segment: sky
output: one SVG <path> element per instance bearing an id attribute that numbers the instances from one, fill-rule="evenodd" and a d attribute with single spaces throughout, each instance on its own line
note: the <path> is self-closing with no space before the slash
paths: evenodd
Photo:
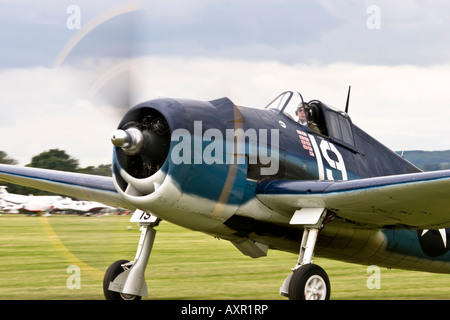
<path id="1" fill-rule="evenodd" d="M 46 150 L 60 148 L 79 161 L 81 166 L 96 165 L 111 163 L 112 149 L 110 134 L 117 126 L 127 109 L 140 102 L 160 97 L 188 98 L 210 100 L 226 96 L 239 106 L 263 107 L 285 89 L 300 91 L 306 100 L 317 99 L 338 109 L 344 110 L 348 86 L 352 86 L 349 114 L 355 124 L 393 150 L 450 150 L 450 89 L 450 22 L 448 18 L 450 2 L 443 0 L 241 0 L 168 0 L 132 1 L 110 0 L 91 1 L 83 0 L 58 1 L 0 0 L 0 132 L 1 140 L 0 149 L 23 165 L 30 163 L 32 157 Z"/>

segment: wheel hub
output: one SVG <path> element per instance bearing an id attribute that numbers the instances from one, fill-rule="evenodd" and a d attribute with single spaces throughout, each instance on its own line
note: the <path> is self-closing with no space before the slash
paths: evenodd
<path id="1" fill-rule="evenodd" d="M 323 278 L 317 275 L 313 275 L 315 276 L 310 277 L 307 282 L 305 286 L 305 299 L 308 300 L 321 300 L 325 298 L 326 294 L 326 286 L 325 282 Z"/>

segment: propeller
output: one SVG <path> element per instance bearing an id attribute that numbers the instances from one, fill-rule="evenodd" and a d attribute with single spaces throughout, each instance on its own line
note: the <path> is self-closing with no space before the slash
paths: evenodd
<path id="1" fill-rule="evenodd" d="M 129 155 L 133 155 L 138 154 L 143 144 L 144 138 L 143 134 L 139 129 L 135 128 L 130 128 L 126 130 L 119 129 L 114 131 L 111 136 L 111 141 L 114 146 L 122 148 L 125 153 Z"/>

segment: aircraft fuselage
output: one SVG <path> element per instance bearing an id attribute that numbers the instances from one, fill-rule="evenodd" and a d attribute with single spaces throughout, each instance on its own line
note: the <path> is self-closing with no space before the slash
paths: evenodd
<path id="1" fill-rule="evenodd" d="M 266 180 L 344 180 L 418 172 L 417 168 L 352 124 L 348 115 L 335 111 L 319 101 L 309 102 L 320 110 L 322 133 L 316 133 L 307 126 L 299 124 L 293 117 L 275 109 L 258 109 L 236 106 L 227 98 L 207 102 L 188 100 L 159 99 L 143 103 L 130 110 L 119 125 L 119 129 L 135 127 L 149 135 L 151 142 L 148 146 L 143 145 L 140 153 L 126 152 L 117 146 L 114 151 L 113 170 L 117 188 L 130 203 L 168 221 L 232 241 L 242 252 L 254 257 L 263 256 L 265 252 L 255 245 L 297 253 L 303 230 L 300 226 L 289 225 L 293 212 L 270 208 L 262 204 L 255 196 L 257 185 Z M 316 254 L 345 261 L 384 266 L 450 272 L 450 267 L 445 263 L 431 262 L 450 260 L 446 248 L 442 249 L 443 254 L 431 256 L 429 250 L 424 250 L 423 242 L 437 243 L 442 239 L 429 236 L 426 240 L 420 231 L 413 230 L 373 229 L 341 219 L 330 219 L 322 230 L 316 248 Z M 411 255 L 413 265 L 406 257 Z"/>

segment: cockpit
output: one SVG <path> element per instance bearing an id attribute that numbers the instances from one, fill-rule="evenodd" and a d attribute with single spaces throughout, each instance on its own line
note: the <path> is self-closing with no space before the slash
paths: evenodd
<path id="1" fill-rule="evenodd" d="M 278 110 L 291 118 L 296 121 L 298 121 L 297 110 L 300 106 L 304 104 L 304 101 L 302 96 L 300 93 L 292 91 L 287 91 L 282 93 L 278 96 L 265 107 L 266 109 L 270 109 L 270 108 Z"/>
<path id="2" fill-rule="evenodd" d="M 345 113 L 334 109 L 317 100 L 312 100 L 306 103 L 301 94 L 295 91 L 287 91 L 282 93 L 278 96 L 265 107 L 267 109 L 274 109 L 281 114 L 295 122 L 307 128 L 313 132 L 330 138 L 330 139 L 350 148 L 355 150 L 355 145 L 350 117 Z"/>

